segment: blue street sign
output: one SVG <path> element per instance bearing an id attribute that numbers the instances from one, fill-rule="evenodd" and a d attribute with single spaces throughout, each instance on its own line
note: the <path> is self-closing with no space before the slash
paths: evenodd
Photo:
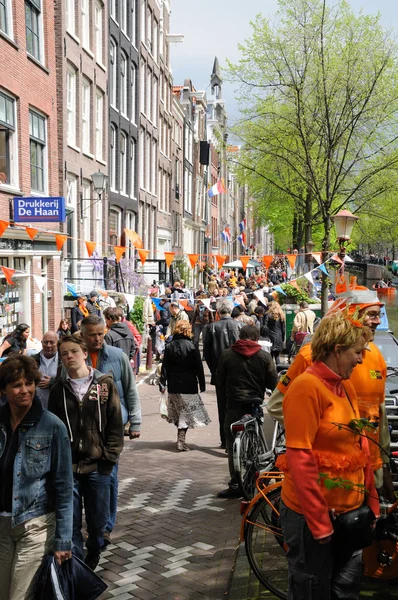
<path id="1" fill-rule="evenodd" d="M 65 202 L 65 197 L 14 197 L 14 222 L 18 223 L 47 222 L 65 222 L 66 217 Z"/>

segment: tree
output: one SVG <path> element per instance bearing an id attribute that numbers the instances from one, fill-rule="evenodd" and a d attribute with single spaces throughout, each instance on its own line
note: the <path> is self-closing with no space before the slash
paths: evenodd
<path id="1" fill-rule="evenodd" d="M 312 236 L 312 226 L 320 224 L 322 228 L 322 252 L 325 260 L 330 249 L 332 221 L 330 217 L 344 207 L 356 212 L 361 210 L 366 204 L 392 188 L 391 178 L 380 175 L 396 168 L 398 162 L 397 139 L 398 89 L 397 47 L 390 34 L 381 27 L 378 16 L 355 15 L 345 1 L 340 0 L 331 7 L 326 0 L 280 0 L 275 24 L 259 15 L 252 25 L 254 35 L 240 47 L 242 58 L 237 65 L 229 64 L 229 77 L 240 85 L 240 99 L 243 117 L 233 128 L 233 133 L 241 139 L 244 149 L 239 158 L 242 176 L 257 180 L 257 189 L 263 188 L 266 192 L 257 194 L 257 204 L 262 205 L 262 197 L 274 196 L 274 203 L 281 203 L 287 211 L 295 211 L 295 220 L 301 220 L 305 242 Z M 327 288 L 324 280 L 322 297 L 323 309 L 327 306 Z M 267 218 L 274 219 L 272 211 Z"/>

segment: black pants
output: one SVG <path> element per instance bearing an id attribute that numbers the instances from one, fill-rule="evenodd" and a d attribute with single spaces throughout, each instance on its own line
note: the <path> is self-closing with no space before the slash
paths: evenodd
<path id="1" fill-rule="evenodd" d="M 226 445 L 226 439 L 224 430 L 224 426 L 226 410 L 226 398 L 221 395 L 218 390 L 216 384 L 216 392 L 218 412 L 219 424 L 220 440 L 222 445 Z"/>
<path id="2" fill-rule="evenodd" d="M 280 511 L 284 540 L 288 548 L 287 557 L 289 568 L 288 582 L 289 580 L 288 600 L 357 600 L 359 596 L 362 567 L 362 550 L 348 554 L 344 554 L 344 549 L 337 549 L 332 542 L 321 544 L 314 539 L 306 523 L 304 516 L 288 508 L 281 502 Z"/>

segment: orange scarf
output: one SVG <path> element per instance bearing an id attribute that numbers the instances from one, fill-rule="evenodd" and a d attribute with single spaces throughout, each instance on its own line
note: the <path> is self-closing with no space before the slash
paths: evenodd
<path id="1" fill-rule="evenodd" d="M 89 315 L 89 311 L 88 310 L 83 304 L 80 304 L 78 305 L 80 310 L 84 316 L 85 317 L 87 317 Z"/>

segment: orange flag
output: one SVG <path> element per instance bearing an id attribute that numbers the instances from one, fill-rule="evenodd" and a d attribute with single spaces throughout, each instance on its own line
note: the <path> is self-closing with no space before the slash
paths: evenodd
<path id="1" fill-rule="evenodd" d="M 217 261 L 218 269 L 221 269 L 226 259 L 226 255 L 216 255 L 215 257 Z"/>
<path id="2" fill-rule="evenodd" d="M 129 229 L 125 229 L 125 232 L 127 236 L 130 240 L 134 247 L 138 249 L 143 249 L 143 244 L 142 240 L 135 231 Z"/>
<path id="3" fill-rule="evenodd" d="M 55 234 L 55 237 L 57 249 L 59 251 L 61 250 L 68 237 L 67 235 Z"/>
<path id="4" fill-rule="evenodd" d="M 174 260 L 175 252 L 164 252 L 164 255 L 167 267 L 171 267 L 170 266 Z"/>
<path id="5" fill-rule="evenodd" d="M 288 282 L 290 285 L 298 290 L 300 290 L 300 289 L 296 280 L 292 280 Z"/>
<path id="6" fill-rule="evenodd" d="M 138 249 L 137 251 L 141 262 L 143 267 L 150 251 L 142 249 Z"/>
<path id="7" fill-rule="evenodd" d="M 195 267 L 197 260 L 198 262 L 199 254 L 188 254 L 188 256 L 191 266 L 192 270 Z"/>
<path id="8" fill-rule="evenodd" d="M 263 257 L 263 261 L 267 269 L 269 269 L 271 263 L 273 259 L 273 256 L 271 255 L 266 255 L 264 256 Z"/>
<path id="9" fill-rule="evenodd" d="M 26 226 L 25 228 L 26 232 L 32 241 L 34 239 L 38 232 L 38 229 L 33 228 L 29 226 Z"/>
<path id="10" fill-rule="evenodd" d="M 240 256 L 240 259 L 244 270 L 248 269 L 247 268 L 248 263 L 250 260 L 250 256 Z"/>
<path id="11" fill-rule="evenodd" d="M 95 249 L 97 243 L 89 241 L 85 241 L 86 249 L 87 247 L 88 256 L 91 257 Z"/>
<path id="12" fill-rule="evenodd" d="M 9 224 L 9 222 L 1 220 L 0 221 L 0 238 L 4 233 L 7 228 L 8 228 Z"/>
<path id="13" fill-rule="evenodd" d="M 188 299 L 179 299 L 178 301 L 183 307 L 185 311 L 192 311 L 193 309 L 192 307 L 188 305 Z"/>
<path id="14" fill-rule="evenodd" d="M 116 262 L 120 262 L 120 260 L 122 257 L 122 256 L 126 251 L 126 247 L 118 246 L 114 246 L 115 258 Z"/>
<path id="15" fill-rule="evenodd" d="M 312 253 L 313 258 L 315 259 L 318 264 L 321 264 L 322 260 L 321 259 L 321 254 L 323 253 L 319 252 L 314 252 L 316 253 Z"/>
<path id="16" fill-rule="evenodd" d="M 294 254 L 289 254 L 287 255 L 286 255 L 290 265 L 291 269 L 294 270 L 296 262 L 296 260 L 297 256 Z"/>
<path id="17" fill-rule="evenodd" d="M 2 268 L 4 275 L 8 284 L 13 285 L 15 285 L 15 283 L 12 279 L 13 274 L 15 273 L 15 269 L 13 269 L 2 266 L 1 268 Z"/>

